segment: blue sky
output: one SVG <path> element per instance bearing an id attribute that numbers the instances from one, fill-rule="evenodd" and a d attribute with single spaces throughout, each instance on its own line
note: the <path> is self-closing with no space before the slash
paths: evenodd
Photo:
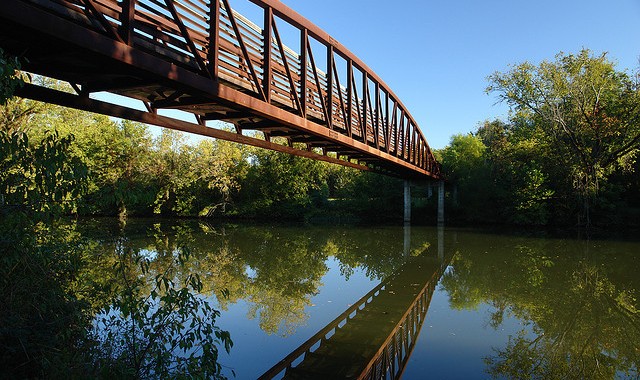
<path id="1" fill-rule="evenodd" d="M 495 71 L 507 71 L 510 65 L 528 61 L 533 63 L 553 59 L 558 52 L 573 53 L 587 47 L 596 53 L 607 52 L 610 59 L 618 63 L 618 69 L 631 71 L 640 67 L 640 0 L 538 0 L 534 1 L 502 0 L 473 1 L 469 0 L 393 0 L 389 1 L 367 0 L 283 0 L 285 4 L 324 30 L 354 53 L 380 76 L 408 108 L 433 148 L 441 148 L 447 145 L 452 135 L 474 131 L 478 123 L 488 119 L 508 116 L 505 105 L 496 105 L 496 96 L 485 94 L 486 78 Z M 261 24 L 261 17 L 247 0 L 230 0 L 231 5 L 250 19 Z"/>
<path id="2" fill-rule="evenodd" d="M 496 105 L 496 96 L 485 94 L 486 77 L 496 71 L 507 71 L 510 65 L 526 61 L 536 63 L 546 59 L 551 61 L 558 52 L 577 52 L 584 47 L 596 52 L 609 52 L 609 58 L 618 63 L 618 69 L 634 70 L 639 66 L 640 48 L 640 0 L 539 0 L 533 1 L 503 0 L 467 1 L 421 0 L 371 1 L 362 0 L 285 0 L 284 3 L 333 36 L 361 59 L 381 77 L 401 99 L 415 118 L 432 147 L 443 148 L 453 134 L 472 132 L 480 121 L 506 116 L 508 110 L 502 105 Z"/>

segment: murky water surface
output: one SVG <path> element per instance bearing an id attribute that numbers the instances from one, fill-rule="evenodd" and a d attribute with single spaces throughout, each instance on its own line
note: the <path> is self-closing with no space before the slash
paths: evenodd
<path id="1" fill-rule="evenodd" d="M 218 226 L 196 222 L 156 221 L 130 221 L 123 227 L 109 220 L 81 221 L 77 229 L 95 244 L 95 254 L 106 258 L 124 250 L 146 257 L 156 270 L 174 264 L 177 253 L 188 252 L 188 257 L 181 265 L 178 277 L 197 272 L 203 284 L 202 294 L 221 314 L 215 323 L 230 333 L 234 345 L 229 354 L 222 350 L 219 359 L 227 376 L 252 380 L 264 374 L 278 378 L 352 378 L 364 374 L 368 378 L 441 379 L 504 378 L 637 378 L 640 355 L 640 245 L 639 241 L 568 239 L 429 227 L 283 227 L 234 225 Z"/>

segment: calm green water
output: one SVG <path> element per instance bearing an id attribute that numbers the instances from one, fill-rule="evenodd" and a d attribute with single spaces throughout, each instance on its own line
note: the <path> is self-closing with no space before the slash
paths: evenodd
<path id="1" fill-rule="evenodd" d="M 95 255 L 106 265 L 123 250 L 144 254 L 157 271 L 173 263 L 177 251 L 186 249 L 190 254 L 177 276 L 198 273 L 203 283 L 203 294 L 221 314 L 216 325 L 229 332 L 234 344 L 229 355 L 221 350 L 220 362 L 229 378 L 252 379 L 260 376 L 324 328 L 323 339 L 314 342 L 309 352 L 296 356 L 291 369 L 279 372 L 277 378 L 334 378 L 338 375 L 354 376 L 369 366 L 410 379 L 531 378 L 637 378 L 640 355 L 640 242 L 628 241 L 564 239 L 429 227 L 282 227 L 237 225 L 217 226 L 195 222 L 129 220 L 124 227 L 109 219 L 80 221 L 75 229 L 94 244 Z M 95 265 L 91 281 L 100 282 L 100 265 Z M 350 317 L 334 320 L 351 307 Z"/>

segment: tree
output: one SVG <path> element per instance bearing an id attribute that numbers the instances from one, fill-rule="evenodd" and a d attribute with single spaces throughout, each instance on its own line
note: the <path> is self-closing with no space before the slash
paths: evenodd
<path id="1" fill-rule="evenodd" d="M 155 142 L 156 151 L 153 158 L 154 164 L 152 169 L 155 183 L 159 188 L 155 201 L 154 212 L 158 214 L 171 215 L 185 215 L 191 211 L 197 195 L 189 191 L 197 176 L 192 169 L 193 148 L 185 144 L 185 137 L 181 132 L 164 128 Z"/>
<path id="2" fill-rule="evenodd" d="M 454 195 L 454 207 L 464 214 L 468 220 L 486 220 L 489 215 L 486 205 L 492 203 L 490 199 L 492 192 L 489 168 L 486 162 L 486 148 L 481 139 L 471 134 L 458 134 L 451 138 L 450 145 L 441 151 L 442 162 L 443 168 L 456 188 L 454 192 L 460 195 Z"/>
<path id="3" fill-rule="evenodd" d="M 67 373 L 75 369 L 75 350 L 84 336 L 86 319 L 84 304 L 67 291 L 74 285 L 78 268 L 79 244 L 74 235 L 66 229 L 55 226 L 54 220 L 62 213 L 73 209 L 73 203 L 83 186 L 85 170 L 81 164 L 67 156 L 72 137 L 59 137 L 57 133 L 48 133 L 41 139 L 29 139 L 23 128 L 3 128 L 0 132 L 0 234 L 0 329 L 0 378 L 22 378 L 61 377 L 63 367 Z M 22 79 L 16 71 L 20 64 L 15 58 L 5 58 L 0 50 L 0 106 L 4 106 Z"/>
<path id="4" fill-rule="evenodd" d="M 17 57 L 6 55 L 3 49 L 0 48 L 0 105 L 4 105 L 13 95 L 16 88 L 22 86 L 24 82 L 24 78 L 19 72 L 21 66 Z"/>
<path id="5" fill-rule="evenodd" d="M 468 179 L 484 165 L 484 155 L 486 147 L 480 139 L 470 134 L 463 135 L 458 133 L 452 137 L 449 146 L 442 151 L 442 160 L 446 167 L 453 177 L 452 179 L 463 180 Z"/>
<path id="6" fill-rule="evenodd" d="M 555 205 L 549 208 L 549 203 L 560 188 L 552 186 L 552 178 L 563 178 L 567 176 L 562 171 L 564 167 L 552 159 L 548 141 L 538 133 L 535 126 L 523 119 L 517 119 L 507 123 L 497 120 L 484 122 L 477 130 L 476 136 L 481 139 L 486 147 L 485 158 L 490 169 L 490 174 L 493 188 L 491 193 L 494 198 L 493 204 L 498 210 L 499 218 L 510 223 L 532 225 L 545 224 L 549 222 L 550 210 L 560 209 Z"/>
<path id="7" fill-rule="evenodd" d="M 252 165 L 249 169 L 247 176 L 246 184 L 243 188 L 243 195 L 249 206 L 249 212 L 255 212 L 272 217 L 300 217 L 305 214 L 318 198 L 322 198 L 327 192 L 325 163 L 265 149 L 255 149 L 252 159 Z"/>
<path id="8" fill-rule="evenodd" d="M 213 192 L 207 199 L 209 203 L 197 208 L 201 215 L 212 216 L 217 209 L 225 213 L 227 204 L 232 203 L 232 196 L 240 192 L 241 184 L 245 177 L 248 169 L 248 148 L 243 145 L 223 140 L 203 140 L 195 147 L 193 166 L 198 175 L 197 180 L 200 195 Z"/>
<path id="9" fill-rule="evenodd" d="M 85 214 L 98 214 L 119 215 L 148 213 L 155 198 L 156 193 L 151 172 L 152 140 L 146 125 L 128 121 L 115 122 L 104 116 L 55 106 L 47 114 L 40 117 L 46 119 L 49 126 L 65 134 L 73 134 L 75 138 L 72 155 L 83 161 L 89 169 L 89 185 L 80 205 L 80 211 Z"/>
<path id="10" fill-rule="evenodd" d="M 576 54 L 558 54 L 553 62 L 544 61 L 537 66 L 527 62 L 514 66 L 509 72 L 495 73 L 489 77 L 490 84 L 487 88 L 487 92 L 497 93 L 500 100 L 506 102 L 515 112 L 515 116 L 527 118 L 540 126 L 540 132 L 548 136 L 554 144 L 556 157 L 564 157 L 571 168 L 573 185 L 582 199 L 586 225 L 590 224 L 589 215 L 589 202 L 597 195 L 600 181 L 604 180 L 619 167 L 630 168 L 640 147 L 640 84 L 626 73 L 616 71 L 615 64 L 607 59 L 606 54 L 596 56 L 586 49 Z"/>

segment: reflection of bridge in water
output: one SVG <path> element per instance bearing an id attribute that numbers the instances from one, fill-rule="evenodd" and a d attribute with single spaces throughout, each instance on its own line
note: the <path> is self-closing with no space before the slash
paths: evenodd
<path id="1" fill-rule="evenodd" d="M 397 271 L 390 277 L 377 286 L 339 316 L 269 370 L 262 375 L 260 379 L 282 378 L 289 379 L 399 379 L 402 374 L 420 333 L 435 288 L 449 261 L 440 252 L 437 258 L 430 255 L 423 255 L 411 258 Z"/>

